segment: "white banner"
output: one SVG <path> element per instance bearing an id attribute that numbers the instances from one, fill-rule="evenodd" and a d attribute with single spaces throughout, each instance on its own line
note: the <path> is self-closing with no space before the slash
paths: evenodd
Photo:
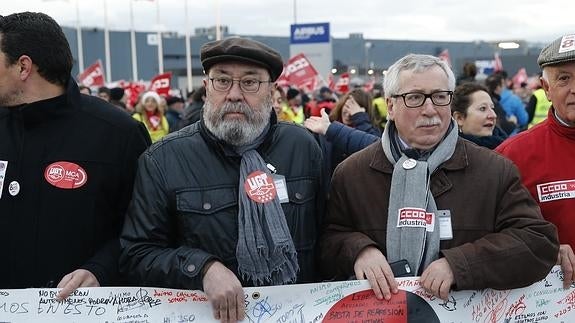
<path id="1" fill-rule="evenodd" d="M 456 322 L 494 323 L 499 322 L 575 322 L 575 288 L 563 289 L 562 285 L 563 273 L 556 266 L 545 279 L 526 288 L 500 291 L 488 289 L 484 290 L 451 292 L 448 301 L 440 300 L 426 293 L 419 284 L 418 278 L 399 278 L 401 291 L 389 301 L 377 300 L 366 281 L 349 281 L 253 288 L 244 288 L 247 309 L 245 322 L 275 322 L 279 323 L 294 322 L 439 322 L 443 323 Z M 58 289 L 34 289 L 0 290 L 0 322 L 155 322 L 164 323 L 187 322 L 214 322 L 210 303 L 202 292 L 161 288 L 117 287 L 83 288 L 78 290 L 64 302 L 57 302 L 53 299 Z"/>

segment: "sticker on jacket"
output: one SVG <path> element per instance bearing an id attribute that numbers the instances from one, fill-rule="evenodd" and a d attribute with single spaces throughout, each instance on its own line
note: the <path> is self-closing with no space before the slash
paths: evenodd
<path id="1" fill-rule="evenodd" d="M 64 189 L 76 189 L 81 187 L 86 184 L 88 177 L 86 171 L 81 167 L 75 163 L 62 161 L 57 162 L 53 163 L 46 167 L 44 175 L 47 182 L 56 187 Z"/>
<path id="2" fill-rule="evenodd" d="M 273 178 L 265 172 L 259 171 L 255 171 L 248 175 L 244 184 L 244 188 L 248 197 L 252 200 L 257 203 L 267 203 L 275 199 L 277 193 Z"/>
<path id="3" fill-rule="evenodd" d="M 565 180 L 561 181 L 558 181 L 540 184 L 536 185 L 538 197 L 540 203 L 564 199 L 575 198 L 575 180 Z"/>
<path id="4" fill-rule="evenodd" d="M 6 161 L 0 160 L 0 198 L 2 197 L 2 193 L 4 185 L 5 178 L 7 169 L 8 161 Z"/>
<path id="5" fill-rule="evenodd" d="M 434 230 L 435 220 L 434 213 L 427 212 L 421 208 L 413 208 L 409 207 L 399 209 L 399 213 L 397 227 L 417 227 L 426 228 L 426 232 L 433 232 Z"/>

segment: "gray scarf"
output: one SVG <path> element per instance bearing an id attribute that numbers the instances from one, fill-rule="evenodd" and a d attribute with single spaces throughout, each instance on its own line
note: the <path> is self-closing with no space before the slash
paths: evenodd
<path id="1" fill-rule="evenodd" d="M 399 144 L 394 122 L 388 122 L 384 130 L 382 142 L 384 152 L 389 161 L 394 164 L 389 201 L 386 242 L 387 246 L 387 259 L 389 263 L 403 259 L 408 261 L 415 275 L 419 275 L 430 263 L 438 258 L 440 237 L 439 228 L 439 220 L 435 217 L 433 231 L 428 232 L 425 227 L 398 227 L 400 208 L 419 208 L 431 213 L 436 217 L 437 206 L 429 187 L 429 179 L 438 166 L 450 159 L 454 151 L 458 137 L 458 126 L 452 119 L 450 129 L 442 140 L 429 155 L 427 159 L 415 161 L 393 147 Z"/>
<path id="2" fill-rule="evenodd" d="M 256 286 L 267 285 L 279 285 L 295 282 L 299 269 L 296 252 L 291 235 L 288 228 L 284 213 L 277 196 L 273 200 L 266 203 L 257 203 L 249 198 L 244 186 L 247 177 L 256 170 L 271 174 L 264 161 L 256 149 L 264 140 L 269 130 L 269 123 L 260 136 L 248 145 L 234 147 L 234 152 L 242 157 L 241 162 L 239 184 L 238 242 L 236 249 L 236 255 L 238 263 L 238 271 L 243 280 L 250 281 Z"/>

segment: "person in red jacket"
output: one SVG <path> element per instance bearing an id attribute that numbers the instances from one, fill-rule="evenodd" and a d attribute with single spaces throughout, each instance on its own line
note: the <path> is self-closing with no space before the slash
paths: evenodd
<path id="1" fill-rule="evenodd" d="M 544 217 L 557 226 L 561 245 L 557 263 L 561 265 L 565 277 L 564 282 L 565 288 L 575 281 L 575 255 L 573 251 L 575 244 L 575 214 L 573 210 L 575 206 L 575 170 L 572 166 L 575 162 L 575 33 L 558 38 L 542 50 L 538 58 L 538 63 L 542 69 L 541 82 L 546 95 L 552 103 L 546 120 L 528 130 L 506 141 L 496 150 L 512 160 L 518 167 L 522 176 L 522 181 L 536 200 Z"/>

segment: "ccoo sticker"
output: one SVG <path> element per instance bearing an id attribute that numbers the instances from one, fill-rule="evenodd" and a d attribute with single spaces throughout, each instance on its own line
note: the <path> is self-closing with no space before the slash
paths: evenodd
<path id="1" fill-rule="evenodd" d="M 48 183 L 56 187 L 64 189 L 74 189 L 79 188 L 86 184 L 87 180 L 87 174 L 85 170 L 81 167 L 75 163 L 62 161 L 58 161 L 47 166 L 45 170 L 44 176 Z"/>
<path id="2" fill-rule="evenodd" d="M 267 203 L 271 201 L 276 197 L 277 193 L 273 178 L 265 172 L 259 171 L 255 171 L 248 175 L 244 184 L 244 188 L 249 198 L 255 202 L 260 203 Z"/>

